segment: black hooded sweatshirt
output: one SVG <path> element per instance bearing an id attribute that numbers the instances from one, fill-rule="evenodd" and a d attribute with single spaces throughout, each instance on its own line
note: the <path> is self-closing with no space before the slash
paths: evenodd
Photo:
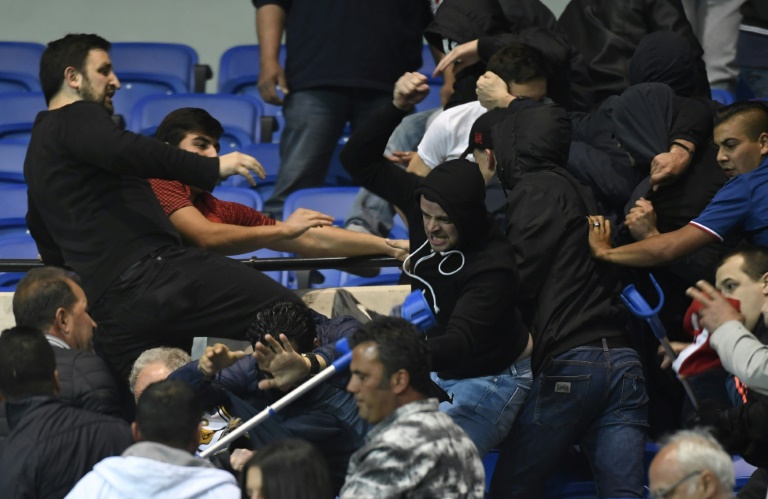
<path id="1" fill-rule="evenodd" d="M 603 338 L 623 338 L 627 318 L 624 309 L 617 304 L 614 292 L 617 285 L 611 265 L 594 260 L 589 251 L 587 215 L 597 211 L 590 189 L 575 180 L 564 168 L 568 155 L 570 140 L 570 123 L 564 109 L 551 105 L 543 105 L 527 99 L 516 99 L 510 106 L 510 115 L 492 128 L 499 179 L 509 190 L 507 236 L 515 250 L 526 322 L 534 338 L 533 367 L 535 373 L 545 366 L 548 359 L 576 347 L 596 342 Z"/>
<path id="2" fill-rule="evenodd" d="M 521 323 L 517 308 L 518 296 L 518 279 L 512 247 L 487 212 L 484 205 L 485 185 L 478 166 L 466 160 L 453 160 L 437 166 L 425 179 L 406 172 L 381 157 L 389 136 L 406 114 L 390 104 L 371 115 L 351 137 L 341 154 L 341 163 L 355 181 L 403 210 L 410 226 L 411 270 L 422 280 L 412 279 L 412 289 L 423 291 L 431 307 L 437 306 L 437 327 L 427 331 L 427 339 L 432 355 L 432 367 L 443 379 L 459 379 L 496 374 L 513 363 L 527 346 L 528 335 Z M 459 236 L 458 245 L 444 255 L 437 254 L 425 260 L 420 259 L 433 253 L 427 242 L 420 205 L 421 194 L 438 203 L 456 226 Z"/>

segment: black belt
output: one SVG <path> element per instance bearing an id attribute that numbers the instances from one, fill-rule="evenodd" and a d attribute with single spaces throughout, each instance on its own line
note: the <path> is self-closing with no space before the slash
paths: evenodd
<path id="1" fill-rule="evenodd" d="M 118 279 L 123 280 L 127 279 L 134 271 L 138 269 L 141 265 L 149 260 L 157 258 L 161 254 L 169 247 L 165 246 L 153 251 L 149 253 L 136 262 L 130 266 L 122 273 L 120 275 Z"/>
<path id="2" fill-rule="evenodd" d="M 631 345 L 628 339 L 623 336 L 615 336 L 611 337 L 605 337 L 597 339 L 580 346 L 588 347 L 592 347 L 603 348 L 603 339 L 609 349 L 620 348 L 630 348 Z"/>

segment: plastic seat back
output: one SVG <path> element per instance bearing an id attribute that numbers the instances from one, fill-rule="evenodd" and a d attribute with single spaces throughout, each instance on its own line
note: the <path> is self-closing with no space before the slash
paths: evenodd
<path id="1" fill-rule="evenodd" d="M 263 207 L 263 201 L 260 195 L 255 191 L 249 188 L 240 187 L 217 186 L 212 194 L 216 197 L 224 201 L 235 202 L 249 207 L 260 212 Z"/>
<path id="2" fill-rule="evenodd" d="M 23 169 L 28 143 L 22 140 L 8 140 L 6 141 L 0 141 L 0 183 L 24 183 Z"/>
<path id="3" fill-rule="evenodd" d="M 29 140 L 34 121 L 38 113 L 47 109 L 45 100 L 41 92 L 21 92 L 17 93 L 0 94 L 0 139 L 16 139 Z"/>
<path id="4" fill-rule="evenodd" d="M 22 42 L 0 42 L 0 93 L 17 92 L 37 92 L 41 91 L 39 79 L 39 67 L 41 55 L 45 49 L 44 45 L 38 43 Z"/>

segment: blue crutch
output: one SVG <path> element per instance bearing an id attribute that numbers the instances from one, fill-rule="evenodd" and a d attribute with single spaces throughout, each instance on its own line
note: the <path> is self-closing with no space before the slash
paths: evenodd
<path id="1" fill-rule="evenodd" d="M 266 408 L 223 438 L 210 446 L 199 455 L 203 458 L 207 458 L 226 446 L 251 428 L 261 423 L 300 397 L 337 373 L 347 368 L 351 362 L 352 355 L 346 337 L 336 341 L 336 350 L 343 355 L 321 372 L 285 395 L 272 405 Z"/>
<path id="2" fill-rule="evenodd" d="M 659 303 L 655 308 L 651 308 L 647 301 L 646 301 L 633 284 L 626 286 L 622 292 L 621 299 L 629 309 L 633 315 L 646 321 L 650 326 L 653 333 L 660 342 L 671 361 L 674 362 L 677 358 L 666 335 L 666 331 L 658 315 L 664 304 L 664 293 L 652 274 L 649 274 L 650 279 L 659 297 Z M 690 383 L 687 379 L 678 377 L 691 401 L 697 413 L 700 407 L 697 397 Z"/>

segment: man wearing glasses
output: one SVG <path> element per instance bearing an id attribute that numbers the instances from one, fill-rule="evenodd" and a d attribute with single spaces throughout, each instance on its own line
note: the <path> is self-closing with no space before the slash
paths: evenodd
<path id="1" fill-rule="evenodd" d="M 655 499 L 724 499 L 733 497 L 735 481 L 734 467 L 731 458 L 710 434 L 699 430 L 682 430 L 673 435 L 661 449 L 651 463 L 649 470 L 649 492 L 647 497 Z"/>

